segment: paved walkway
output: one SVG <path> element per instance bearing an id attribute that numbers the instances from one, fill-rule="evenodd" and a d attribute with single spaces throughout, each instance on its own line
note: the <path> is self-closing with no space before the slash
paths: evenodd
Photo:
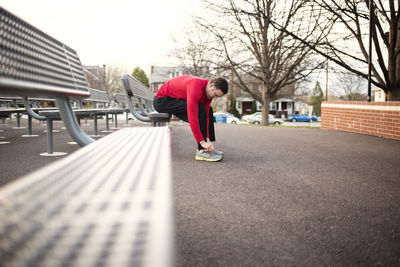
<path id="1" fill-rule="evenodd" d="M 400 266 L 400 142 L 371 136 L 316 129 L 238 125 L 217 125 L 217 148 L 224 151 L 226 155 L 224 161 L 217 163 L 198 162 L 194 160 L 195 145 L 188 124 L 174 123 L 172 130 L 173 167 L 176 213 L 176 238 L 177 266 L 373 266 L 377 265 Z M 42 135 L 38 138 L 21 138 L 27 130 L 10 130 L 11 125 L 0 127 L 0 135 L 13 143 L 0 146 L 0 182 L 3 184 L 57 159 L 37 156 L 46 150 L 44 127 L 35 124 L 34 130 Z M 55 151 L 74 152 L 79 146 L 66 144 L 71 140 L 64 130 L 55 134 Z M 135 127 L 144 126 L 140 122 L 129 123 Z M 92 131 L 92 126 L 83 126 L 86 132 Z M 100 124 L 100 129 L 104 129 L 104 125 Z M 56 130 L 62 127 L 56 124 Z"/>
<path id="2" fill-rule="evenodd" d="M 198 162 L 194 160 L 194 147 L 189 127 L 185 126 L 173 126 L 173 161 L 176 197 L 178 266 L 400 266 L 400 142 L 371 136 L 317 129 L 268 127 L 237 125 L 217 125 L 217 138 L 216 147 L 224 151 L 226 156 L 223 162 L 217 163 Z"/>

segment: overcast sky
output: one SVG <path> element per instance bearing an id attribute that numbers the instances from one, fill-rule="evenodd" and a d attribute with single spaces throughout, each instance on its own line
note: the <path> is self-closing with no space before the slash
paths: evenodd
<path id="1" fill-rule="evenodd" d="M 173 63 L 167 55 L 174 45 L 171 36 L 179 37 L 190 22 L 190 15 L 199 8 L 197 0 L 0 0 L 0 5 L 4 8 L 69 46 L 78 52 L 83 65 L 118 65 L 130 72 L 135 66 L 139 66 L 149 74 L 150 65 L 167 66 Z"/>

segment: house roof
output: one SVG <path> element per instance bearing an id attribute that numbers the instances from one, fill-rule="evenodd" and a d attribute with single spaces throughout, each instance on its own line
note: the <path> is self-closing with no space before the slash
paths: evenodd
<path id="1" fill-rule="evenodd" d="M 247 96 L 239 96 L 241 97 L 237 97 L 236 100 L 236 101 L 247 102 L 251 102 L 255 100 L 251 97 Z"/>
<path id="2" fill-rule="evenodd" d="M 287 98 L 282 98 L 271 101 L 273 102 L 298 102 L 299 100 L 293 98 L 289 98 L 285 97 Z"/>

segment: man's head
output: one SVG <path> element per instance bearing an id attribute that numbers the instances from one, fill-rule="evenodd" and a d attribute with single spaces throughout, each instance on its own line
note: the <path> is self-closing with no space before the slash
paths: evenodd
<path id="1" fill-rule="evenodd" d="M 209 99 L 213 99 L 218 97 L 222 97 L 224 95 L 228 92 L 228 83 L 226 79 L 222 77 L 218 77 L 211 79 L 207 85 L 206 90 L 207 98 Z"/>

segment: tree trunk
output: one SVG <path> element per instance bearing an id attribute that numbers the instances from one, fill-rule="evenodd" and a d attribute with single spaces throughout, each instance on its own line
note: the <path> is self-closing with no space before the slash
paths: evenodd
<path id="1" fill-rule="evenodd" d="M 392 78 L 390 82 L 390 86 L 388 86 L 388 91 L 387 100 L 390 101 L 400 101 L 400 53 L 399 55 L 400 47 L 400 20 L 398 21 L 395 29 L 397 33 L 397 37 L 395 49 L 393 54 L 395 63 L 394 66 L 395 67 L 394 74 L 395 77 Z"/>
<path id="2" fill-rule="evenodd" d="M 262 98 L 262 125 L 267 126 L 269 125 L 269 112 L 270 96 L 269 91 L 267 86 L 264 81 L 263 85 Z"/>
<path id="3" fill-rule="evenodd" d="M 390 88 L 393 90 L 388 91 L 387 96 L 387 101 L 400 101 L 400 88 Z"/>
<path id="4" fill-rule="evenodd" d="M 400 51 L 400 21 L 395 25 L 391 26 L 389 38 L 388 61 L 388 73 L 389 81 L 386 81 L 386 92 L 388 101 L 400 101 L 400 56 L 397 51 Z M 397 31 L 397 35 L 396 39 L 392 36 Z"/>

